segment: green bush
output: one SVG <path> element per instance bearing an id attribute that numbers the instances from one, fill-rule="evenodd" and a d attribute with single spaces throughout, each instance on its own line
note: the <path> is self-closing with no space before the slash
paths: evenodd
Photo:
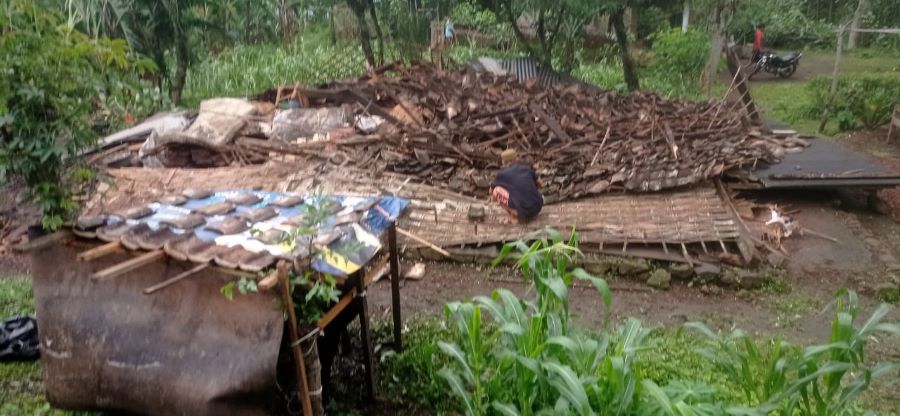
<path id="1" fill-rule="evenodd" d="M 655 61 L 653 69 L 668 76 L 678 74 L 688 77 L 697 77 L 702 73 L 709 50 L 709 37 L 703 32 L 691 29 L 683 34 L 680 29 L 673 29 L 668 31 L 660 32 L 655 35 L 652 50 L 655 55 Z"/>
<path id="2" fill-rule="evenodd" d="M 638 14 L 637 37 L 639 39 L 644 39 L 651 36 L 656 33 L 667 31 L 672 27 L 668 19 L 668 13 L 659 7 L 651 5 Z"/>
<path id="3" fill-rule="evenodd" d="M 304 42 L 290 46 L 264 45 L 240 46 L 193 66 L 188 75 L 184 94 L 186 105 L 196 104 L 205 98 L 228 96 L 248 96 L 280 85 L 298 83 L 313 85 L 361 74 L 365 67 L 363 54 L 358 46 L 343 44 L 332 45 Z"/>
<path id="4" fill-rule="evenodd" d="M 829 112 L 832 120 L 837 121 L 842 130 L 852 129 L 857 125 L 870 129 L 875 128 L 888 122 L 894 105 L 900 104 L 900 74 L 867 74 L 863 75 L 845 75 L 838 78 L 837 90 Z M 832 81 L 830 77 L 820 76 L 812 79 L 807 87 L 814 97 L 814 111 L 822 113 L 828 108 L 828 98 Z"/>
<path id="5" fill-rule="evenodd" d="M 28 186 L 28 194 L 42 211 L 44 229 L 56 229 L 78 208 L 70 196 L 79 180 L 91 176 L 87 170 L 78 168 L 78 160 L 75 156 L 92 144 L 97 135 L 121 123 L 122 116 L 135 106 L 136 101 L 145 101 L 147 87 L 136 80 L 136 72 L 153 69 L 149 61 L 133 59 L 124 40 L 92 39 L 66 25 L 62 18 L 30 1 L 14 0 L 0 8 L 0 125 L 0 184 L 8 174 L 22 177 Z M 150 111 L 144 106 L 140 112 Z"/>

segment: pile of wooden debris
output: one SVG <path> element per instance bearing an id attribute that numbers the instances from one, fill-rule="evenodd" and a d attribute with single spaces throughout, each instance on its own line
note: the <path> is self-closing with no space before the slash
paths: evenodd
<path id="1" fill-rule="evenodd" d="M 546 186 L 543 191 L 548 203 L 617 189 L 641 192 L 668 189 L 701 182 L 731 168 L 763 161 L 776 162 L 787 150 L 805 146 L 803 139 L 770 136 L 751 123 L 743 109 L 726 101 L 693 102 L 671 99 L 645 92 L 624 95 L 581 84 L 562 84 L 549 87 L 533 82 L 521 83 L 512 78 L 468 69 L 447 72 L 425 65 L 406 67 L 392 66 L 354 80 L 336 82 L 317 89 L 299 87 L 280 88 L 259 97 L 276 105 L 247 105 L 230 118 L 244 121 L 219 129 L 214 141 L 186 140 L 185 135 L 216 130 L 194 126 L 159 137 L 156 142 L 174 149 L 205 142 L 204 151 L 218 151 L 221 163 L 244 163 L 260 160 L 273 152 L 293 154 L 342 166 L 354 166 L 375 172 L 393 172 L 413 175 L 430 184 L 444 186 L 462 194 L 483 196 L 500 165 L 500 153 L 514 148 L 521 159 L 534 165 Z M 159 147 L 144 153 L 158 156 Z M 268 113 L 254 112 L 254 108 L 268 109 Z M 205 117 L 202 105 L 198 122 Z"/>

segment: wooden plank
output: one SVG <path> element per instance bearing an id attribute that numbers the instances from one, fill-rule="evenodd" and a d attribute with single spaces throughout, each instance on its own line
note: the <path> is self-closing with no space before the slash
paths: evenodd
<path id="1" fill-rule="evenodd" d="M 365 275 L 364 282 L 364 286 L 367 287 L 378 280 L 375 279 L 380 279 L 381 275 L 383 275 L 383 270 L 387 264 L 390 259 L 390 254 L 385 254 L 380 257 L 372 266 L 368 267 Z"/>
<path id="2" fill-rule="evenodd" d="M 446 257 L 451 257 L 450 253 L 436 245 L 414 234 L 399 227 L 395 227 L 397 232 L 419 243 L 424 245 L 441 254 Z"/>
<path id="3" fill-rule="evenodd" d="M 32 241 L 25 242 L 14 247 L 15 252 L 25 253 L 45 248 L 55 243 L 69 239 L 74 238 L 74 234 L 69 230 L 63 230 L 40 237 Z"/>
<path id="4" fill-rule="evenodd" d="M 87 262 L 115 253 L 123 252 L 124 250 L 121 243 L 116 241 L 101 245 L 77 254 L 76 261 L 83 262 Z"/>
<path id="5" fill-rule="evenodd" d="M 155 250 L 143 254 L 97 272 L 93 274 L 91 278 L 95 280 L 107 280 L 112 278 L 132 271 L 164 258 L 167 255 L 161 250 Z"/>
<path id="6" fill-rule="evenodd" d="M 213 270 L 228 275 L 238 277 L 244 277 L 250 279 L 254 279 L 258 277 L 258 273 L 249 272 L 236 269 L 233 269 L 220 266 L 213 266 Z"/>
<path id="7" fill-rule="evenodd" d="M 740 236 L 737 242 L 738 248 L 745 263 L 749 265 L 758 254 L 753 242 L 754 238 L 738 212 L 724 186 L 720 180 L 716 178 L 715 185 L 720 197 L 728 206 L 736 221 L 739 225 L 738 229 Z"/>
<path id="8" fill-rule="evenodd" d="M 751 119 L 757 124 L 762 124 L 762 120 L 760 115 L 750 94 L 750 90 L 747 84 L 746 78 L 741 71 L 740 62 L 733 48 L 729 47 L 725 47 L 726 57 L 726 63 L 732 75 L 737 78 L 736 86 L 741 96 L 741 99 L 747 112 Z"/>
<path id="9" fill-rule="evenodd" d="M 163 289 L 183 280 L 204 270 L 210 267 L 210 264 L 202 264 L 195 267 L 177 275 L 158 284 L 149 287 L 144 289 L 143 294 L 148 295 Z"/>
<path id="10" fill-rule="evenodd" d="M 356 295 L 357 291 L 354 287 L 342 297 L 337 304 L 336 304 L 325 313 L 316 324 L 320 331 L 324 331 L 327 326 L 350 304 Z"/>
<path id="11" fill-rule="evenodd" d="M 262 291 L 266 291 L 270 290 L 275 287 L 278 283 L 278 275 L 277 270 L 260 280 L 257 284 L 258 289 Z"/>
<path id="12" fill-rule="evenodd" d="M 295 366 L 296 376 L 298 380 L 298 399 L 302 402 L 303 415 L 313 415 L 312 407 L 304 358 L 299 344 L 298 325 L 293 300 L 290 291 L 290 286 L 287 268 L 287 262 L 281 260 L 276 267 L 278 276 L 277 278 L 280 283 L 282 302 L 288 313 L 289 339 L 293 357 L 295 361 Z"/>
<path id="13" fill-rule="evenodd" d="M 393 321 L 393 327 L 395 347 L 396 351 L 402 351 L 403 347 L 401 335 L 401 327 L 402 323 L 399 281 L 400 268 L 396 237 L 396 223 L 388 229 L 389 253 L 391 280 L 392 309 Z"/>

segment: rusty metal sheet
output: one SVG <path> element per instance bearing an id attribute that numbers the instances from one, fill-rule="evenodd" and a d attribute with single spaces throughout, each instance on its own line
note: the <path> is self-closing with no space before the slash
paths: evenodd
<path id="1" fill-rule="evenodd" d="M 157 415 L 257 415 L 273 414 L 269 407 L 276 403 L 276 368 L 283 329 L 283 319 L 274 294 L 236 294 L 231 302 L 218 291 L 227 281 L 223 275 L 208 269 L 158 293 L 144 296 L 142 290 L 195 266 L 189 263 L 160 261 L 106 281 L 94 281 L 89 277 L 93 272 L 120 262 L 127 257 L 114 255 L 89 263 L 76 263 L 75 254 L 88 248 L 86 244 L 77 243 L 70 245 L 55 245 L 32 253 L 32 266 L 40 336 L 44 382 L 48 399 L 53 406 L 68 409 L 85 409 Z"/>
<path id="2" fill-rule="evenodd" d="M 809 140 L 810 146 L 801 152 L 787 154 L 779 164 L 760 163 L 756 168 L 750 167 L 738 169 L 730 173 L 730 176 L 747 181 L 743 184 L 736 184 L 733 188 L 757 188 L 778 189 L 860 187 L 876 188 L 896 186 L 900 185 L 900 175 L 881 163 L 863 154 L 856 152 L 837 142 L 827 139 L 817 138 Z"/>

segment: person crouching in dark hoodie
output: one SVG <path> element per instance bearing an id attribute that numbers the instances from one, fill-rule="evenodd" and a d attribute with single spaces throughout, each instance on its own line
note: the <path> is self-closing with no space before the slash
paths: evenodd
<path id="1" fill-rule="evenodd" d="M 508 149 L 501 154 L 503 166 L 490 186 L 490 194 L 492 199 L 503 207 L 513 220 L 518 223 L 524 223 L 535 219 L 542 209 L 544 200 L 540 190 L 541 183 L 533 167 L 527 164 L 517 161 L 517 152 L 512 149 Z"/>

